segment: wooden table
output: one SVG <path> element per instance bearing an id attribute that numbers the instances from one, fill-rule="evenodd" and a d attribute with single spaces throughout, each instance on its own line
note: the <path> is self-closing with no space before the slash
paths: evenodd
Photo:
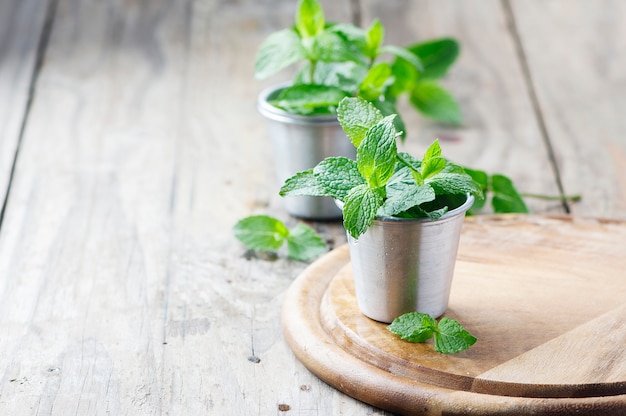
<path id="1" fill-rule="evenodd" d="M 263 0 L 217 1 L 3 0 L 0 4 L 0 193 L 3 197 L 0 226 L 0 415 L 81 415 L 269 415 L 273 414 L 328 415 L 388 414 L 344 395 L 313 376 L 292 354 L 281 332 L 280 311 L 286 290 L 307 265 L 283 258 L 273 261 L 248 256 L 230 231 L 236 220 L 254 213 L 271 214 L 294 224 L 281 207 L 264 123 L 254 104 L 261 88 L 288 78 L 288 73 L 263 82 L 252 80 L 255 49 L 269 33 L 292 23 L 296 1 Z M 387 43 L 403 44 L 440 36 L 456 36 L 463 45 L 462 57 L 444 82 L 461 103 L 465 120 L 462 128 L 444 128 L 415 115 L 407 116 L 409 135 L 406 147 L 417 154 L 437 136 L 449 157 L 458 163 L 510 175 L 523 192 L 584 195 L 578 204 L 530 200 L 533 212 L 626 219 L 626 3 L 620 0 L 483 1 L 322 0 L 329 19 L 369 23 L 378 15 L 387 29 Z M 345 241 L 340 223 L 315 223 L 333 247 Z"/>

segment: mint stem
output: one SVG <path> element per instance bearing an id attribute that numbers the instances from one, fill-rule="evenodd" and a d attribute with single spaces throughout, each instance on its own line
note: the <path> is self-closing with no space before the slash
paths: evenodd
<path id="1" fill-rule="evenodd" d="M 314 84 L 314 76 L 316 68 L 316 65 L 317 61 L 312 59 L 310 61 L 310 67 L 309 78 L 310 76 L 309 82 L 310 84 Z"/>
<path id="2" fill-rule="evenodd" d="M 569 201 L 576 202 L 580 201 L 583 197 L 579 194 L 573 195 L 548 195 L 529 193 L 520 193 L 524 197 L 538 199 L 548 201 Z"/>

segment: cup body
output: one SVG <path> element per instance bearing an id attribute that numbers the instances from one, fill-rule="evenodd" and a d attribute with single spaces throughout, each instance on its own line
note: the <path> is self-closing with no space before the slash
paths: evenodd
<path id="1" fill-rule="evenodd" d="M 434 318 L 441 316 L 447 308 L 453 276 L 461 230 L 466 211 L 472 206 L 474 198 L 468 194 L 464 203 L 435 221 L 424 219 L 403 219 L 392 217 L 384 217 L 376 219 L 370 228 L 356 240 L 348 235 L 348 241 L 358 304 L 362 313 L 374 320 L 389 323 L 402 314 L 415 311 L 429 314 Z"/>
<path id="2" fill-rule="evenodd" d="M 269 104 L 268 100 L 277 95 L 285 85 L 266 89 L 260 93 L 258 103 L 258 110 L 267 120 L 267 124 L 272 143 L 276 176 L 281 183 L 298 172 L 310 169 L 327 157 L 343 156 L 352 159 L 356 159 L 356 150 L 342 129 L 335 115 L 304 116 L 291 114 Z M 343 215 L 332 199 L 327 197 L 300 196 L 284 197 L 285 208 L 291 215 L 302 218 L 323 220 L 338 219 Z"/>

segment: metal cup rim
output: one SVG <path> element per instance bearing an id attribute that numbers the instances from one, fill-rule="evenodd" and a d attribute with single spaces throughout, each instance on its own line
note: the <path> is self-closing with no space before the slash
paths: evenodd
<path id="1" fill-rule="evenodd" d="M 433 222 L 442 221 L 447 219 L 452 218 L 464 213 L 470 209 L 474 202 L 474 196 L 468 193 L 466 200 L 463 204 L 456 208 L 447 212 L 439 218 L 435 220 L 428 218 L 403 218 L 391 216 L 377 216 L 374 222 L 385 222 L 406 223 L 410 223 Z M 343 202 L 335 199 L 335 202 L 340 209 L 343 210 Z"/>

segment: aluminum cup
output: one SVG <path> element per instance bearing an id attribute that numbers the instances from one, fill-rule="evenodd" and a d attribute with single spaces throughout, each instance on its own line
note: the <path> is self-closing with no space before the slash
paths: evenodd
<path id="1" fill-rule="evenodd" d="M 434 221 L 426 219 L 403 219 L 392 217 L 383 217 L 376 219 L 370 228 L 356 240 L 348 235 L 348 241 L 358 304 L 362 313 L 374 320 L 389 323 L 402 314 L 415 311 L 429 314 L 434 318 L 441 316 L 447 308 L 454 271 L 461 229 L 466 211 L 473 205 L 474 197 L 469 194 L 465 201 L 457 208 L 451 210 L 438 220 Z"/>
<path id="2" fill-rule="evenodd" d="M 266 89 L 260 93 L 258 100 L 258 109 L 261 114 L 266 117 L 269 133 L 272 140 L 276 175 L 281 184 L 288 178 L 301 171 L 311 169 L 326 157 L 343 156 L 352 159 L 356 159 L 356 150 L 343 131 L 335 115 L 311 116 L 294 115 L 273 106 L 268 103 L 270 99 L 278 94 L 286 85 Z M 293 216 L 310 219 L 328 220 L 341 218 L 342 214 L 331 198 L 324 197 L 294 196 L 284 198 L 285 209 Z"/>

